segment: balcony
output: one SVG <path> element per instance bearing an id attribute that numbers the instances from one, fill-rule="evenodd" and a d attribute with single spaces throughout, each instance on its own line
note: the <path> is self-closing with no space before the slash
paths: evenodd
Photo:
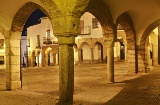
<path id="1" fill-rule="evenodd" d="M 79 27 L 79 34 L 82 35 L 90 35 L 91 33 L 91 26 L 85 26 L 83 27 Z"/>
<path id="2" fill-rule="evenodd" d="M 49 37 L 43 37 L 43 44 L 58 44 L 58 41 L 55 40 L 55 38 Z"/>

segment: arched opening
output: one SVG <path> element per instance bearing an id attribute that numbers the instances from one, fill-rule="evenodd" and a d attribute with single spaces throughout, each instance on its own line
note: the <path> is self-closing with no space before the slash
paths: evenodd
<path id="1" fill-rule="evenodd" d="M 29 67 L 27 68 L 22 68 L 21 71 L 22 74 L 20 75 L 21 79 L 21 84 L 23 89 L 26 89 L 26 91 L 40 93 L 40 92 L 47 93 L 51 92 L 51 94 L 54 93 L 52 94 L 57 93 L 54 95 L 58 96 L 58 80 L 56 79 L 58 74 L 58 69 L 56 68 L 57 71 L 53 71 L 54 67 L 53 69 L 49 68 L 50 69 L 43 68 L 41 67 L 43 63 L 44 59 L 41 59 L 44 57 L 45 53 L 46 52 L 41 49 L 43 49 L 42 45 L 44 41 L 42 35 L 46 35 L 46 34 L 42 32 L 46 32 L 48 29 L 52 27 L 52 25 L 50 24 L 46 24 L 49 22 L 43 22 L 45 21 L 44 17 L 42 20 L 42 17 L 37 17 L 40 19 L 36 19 L 36 23 L 35 23 L 28 25 L 31 27 L 34 27 L 31 25 L 38 26 L 38 28 L 31 32 L 33 34 L 27 33 L 28 34 L 26 35 L 26 31 L 23 31 L 22 35 L 26 36 L 28 38 L 25 39 L 27 43 L 25 47 L 23 47 L 21 48 L 27 49 L 25 54 L 23 50 L 23 55 L 27 57 L 28 58 L 28 62 L 27 63 Z M 48 13 L 48 9 L 47 11 L 42 7 L 39 5 L 32 2 L 28 2 L 23 6 L 19 10 L 15 16 L 12 23 L 12 31 L 16 33 L 17 32 L 21 32 L 23 28 L 23 27 L 28 28 L 29 28 L 27 25 L 27 27 L 23 26 L 26 25 L 28 21 L 26 20 L 29 19 L 32 14 L 34 18 L 31 19 L 35 19 L 39 14 L 35 14 L 35 12 L 39 11 L 44 14 L 50 18 L 50 16 Z M 52 65 L 53 63 L 53 59 L 52 55 L 53 55 L 52 51 L 48 51 L 48 57 L 47 61 L 48 65 Z M 42 23 L 42 21 L 45 25 L 44 26 L 45 28 L 40 29 L 40 23 Z M 48 78 L 53 78 L 55 79 L 49 82 L 45 82 L 49 80 Z M 50 30 L 50 38 L 54 30 Z M 56 73 L 56 75 L 55 77 L 51 77 L 53 76 L 52 72 Z M 17 70 L 19 66 L 17 64 L 16 68 L 17 66 L 16 71 Z M 18 71 L 16 75 L 18 79 Z M 46 46 L 48 47 L 49 46 L 45 44 L 45 46 Z M 23 77 L 23 81 L 22 83 L 22 79 Z M 16 82 L 18 81 L 20 80 L 16 80 Z M 27 28 L 27 32 L 28 32 L 28 30 Z M 20 33 L 19 37 L 21 35 Z M 52 43 L 53 45 L 53 40 Z M 48 75 L 43 75 L 46 74 Z"/>
<path id="2" fill-rule="evenodd" d="M 33 51 L 31 57 L 31 67 L 33 67 L 37 66 L 36 60 L 36 56 L 35 51 Z"/>
<path id="3" fill-rule="evenodd" d="M 41 51 L 37 51 L 36 58 L 37 67 L 42 67 L 42 55 Z"/>
<path id="4" fill-rule="evenodd" d="M 50 66 L 55 64 L 52 63 L 54 63 L 53 59 L 54 61 L 53 55 L 52 48 L 48 47 L 45 52 L 45 66 Z"/>
<path id="5" fill-rule="evenodd" d="M 82 43 L 81 51 L 82 53 L 81 59 L 82 57 L 82 61 L 85 65 L 85 63 L 91 63 L 91 53 L 89 45 L 87 42 L 86 42 Z"/>
<path id="6" fill-rule="evenodd" d="M 126 63 L 124 62 L 125 65 L 127 62 L 127 66 L 128 65 L 132 68 L 133 68 L 137 67 L 135 66 L 136 62 L 135 57 L 135 40 L 136 42 L 135 35 L 135 30 L 134 25 L 131 18 L 130 19 L 130 15 L 126 12 L 123 13 L 118 17 L 116 21 L 117 23 L 117 38 L 118 42 L 116 43 L 120 44 L 117 46 L 119 46 L 118 48 L 119 58 L 116 60 L 124 61 L 125 59 Z"/>
<path id="7" fill-rule="evenodd" d="M 148 35 L 145 40 L 142 40 L 144 41 L 142 45 L 142 41 L 141 43 L 141 46 L 145 47 L 144 48 L 144 53 L 145 51 L 144 55 L 141 55 L 142 57 L 144 56 L 145 64 L 146 72 L 152 68 L 152 66 L 156 66 L 159 65 L 158 62 L 159 51 L 157 50 L 159 50 L 158 46 L 159 42 L 159 27 L 154 28 L 149 34 L 148 32 Z M 142 52 L 140 53 L 142 54 Z"/>
<path id="8" fill-rule="evenodd" d="M 120 60 L 125 60 L 125 44 L 124 46 L 123 42 L 120 42 Z"/>
<path id="9" fill-rule="evenodd" d="M 94 48 L 94 63 L 102 63 L 103 61 L 103 47 L 102 43 L 98 42 L 96 42 Z"/>
<path id="10" fill-rule="evenodd" d="M 155 21 L 146 28 L 141 38 L 141 42 L 140 43 L 141 49 L 144 49 L 140 51 L 139 52 L 141 56 L 141 58 L 144 62 L 145 70 L 145 72 L 148 72 L 146 71 L 152 69 L 151 65 L 152 66 L 157 66 L 159 64 L 160 52 L 160 48 L 158 47 L 159 45 L 160 40 L 159 39 L 159 27 L 160 21 L 159 19 Z"/>

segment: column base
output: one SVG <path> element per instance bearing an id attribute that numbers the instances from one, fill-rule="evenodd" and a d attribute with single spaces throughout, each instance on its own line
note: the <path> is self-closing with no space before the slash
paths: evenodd
<path id="1" fill-rule="evenodd" d="M 57 103 L 55 104 L 57 105 L 73 105 L 73 102 L 59 102 Z"/>
<path id="2" fill-rule="evenodd" d="M 114 84 L 116 82 L 113 82 L 107 81 L 107 84 Z"/>
<path id="3" fill-rule="evenodd" d="M 21 89 L 21 81 L 11 81 L 7 83 L 6 86 L 7 90 L 12 90 Z"/>

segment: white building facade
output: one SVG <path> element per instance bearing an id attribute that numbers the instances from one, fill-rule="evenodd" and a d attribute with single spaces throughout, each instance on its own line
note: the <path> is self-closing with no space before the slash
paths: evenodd
<path id="1" fill-rule="evenodd" d="M 97 19 L 91 14 L 87 12 L 80 18 L 79 34 L 76 38 L 75 44 L 74 47 L 74 64 L 93 63 L 103 63 L 107 62 L 107 46 L 103 37 L 103 31 L 101 26 Z M 53 35 L 53 31 L 52 26 L 50 20 L 46 17 L 42 18 L 40 24 L 35 25 L 28 28 L 27 31 L 28 57 L 28 66 L 32 66 L 32 67 L 36 66 L 41 67 L 41 66 L 58 65 L 59 59 L 59 48 L 57 38 Z M 117 31 L 118 36 L 118 40 L 115 44 L 114 49 L 114 55 L 115 61 L 124 60 L 126 60 L 126 51 L 127 47 L 126 36 L 124 30 L 121 29 Z"/>

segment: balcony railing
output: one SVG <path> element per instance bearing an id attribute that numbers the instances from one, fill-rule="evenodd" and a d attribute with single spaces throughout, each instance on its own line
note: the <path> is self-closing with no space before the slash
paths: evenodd
<path id="1" fill-rule="evenodd" d="M 90 35 L 91 33 L 91 26 L 85 26 L 83 27 L 79 27 L 79 34 L 82 35 Z"/>
<path id="2" fill-rule="evenodd" d="M 58 44 L 58 41 L 56 41 L 51 37 L 43 37 L 43 44 Z"/>

